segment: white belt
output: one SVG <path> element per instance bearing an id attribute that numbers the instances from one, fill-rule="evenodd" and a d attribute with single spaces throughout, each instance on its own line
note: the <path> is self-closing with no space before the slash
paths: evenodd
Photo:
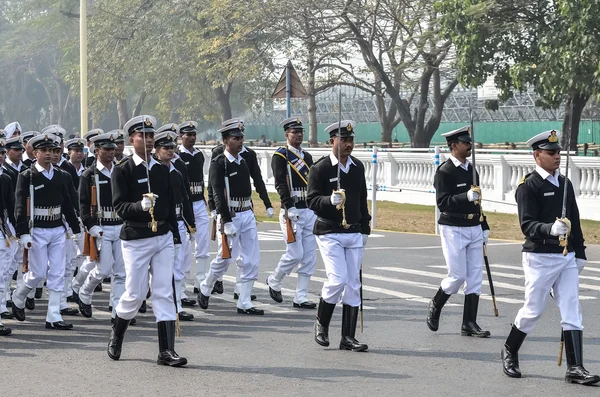
<path id="1" fill-rule="evenodd" d="M 100 218 L 106 220 L 119 220 L 121 219 L 116 213 L 112 207 L 102 207 L 102 208 L 98 213 L 98 218 Z"/>
<path id="2" fill-rule="evenodd" d="M 249 207 L 252 205 L 252 201 L 250 200 L 232 200 L 229 202 L 229 206 L 231 207 L 238 208 L 242 208 Z"/>
<path id="3" fill-rule="evenodd" d="M 35 207 L 34 210 L 34 216 L 52 216 L 61 215 L 61 207 L 55 207 L 43 208 Z"/>
<path id="4" fill-rule="evenodd" d="M 190 188 L 191 192 L 195 194 L 199 194 L 203 193 L 203 186 L 202 182 L 192 182 Z"/>

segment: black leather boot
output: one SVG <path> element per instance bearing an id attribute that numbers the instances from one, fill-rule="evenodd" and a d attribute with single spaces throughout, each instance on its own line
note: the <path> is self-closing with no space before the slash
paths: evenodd
<path id="1" fill-rule="evenodd" d="M 565 381 L 569 383 L 573 383 L 585 385 L 590 385 L 600 382 L 600 377 L 597 375 L 590 375 L 588 371 L 583 366 L 582 343 L 582 330 L 570 330 L 568 331 L 563 331 L 565 343 L 565 347 L 567 363 L 567 369 L 565 377 Z"/>
<path id="2" fill-rule="evenodd" d="M 368 345 L 358 342 L 355 338 L 356 329 L 359 307 L 354 307 L 347 305 L 343 305 L 342 329 L 342 336 L 340 344 L 340 350 L 351 350 L 357 352 L 367 351 Z"/>
<path id="3" fill-rule="evenodd" d="M 442 308 L 445 304 L 451 295 L 445 293 L 440 286 L 436 294 L 430 302 L 428 307 L 427 322 L 428 328 L 432 331 L 437 331 L 439 327 L 439 320 Z"/>
<path id="4" fill-rule="evenodd" d="M 215 281 L 211 294 L 223 294 L 224 290 L 223 281 L 216 280 L 218 281 Z"/>
<path id="5" fill-rule="evenodd" d="M 518 352 L 527 335 L 527 334 L 520 331 L 514 324 L 501 352 L 501 357 L 503 364 L 503 370 L 506 375 L 510 377 L 517 378 L 521 378 L 521 372 L 519 366 Z"/>
<path id="6" fill-rule="evenodd" d="M 330 344 L 328 335 L 329 327 L 330 322 L 336 305 L 325 302 L 321 297 L 319 304 L 316 321 L 314 326 L 315 330 L 315 334 L 314 338 L 317 344 L 327 347 Z"/>
<path id="7" fill-rule="evenodd" d="M 125 320 L 118 317 L 118 315 L 114 318 L 114 322 L 110 336 L 107 352 L 109 357 L 114 360 L 118 360 L 121 354 L 123 341 L 125 332 L 129 326 L 130 320 Z"/>
<path id="8" fill-rule="evenodd" d="M 174 350 L 175 338 L 175 321 L 162 321 L 157 323 L 159 346 L 159 354 L 157 360 L 157 364 L 175 367 L 179 367 L 187 364 L 187 358 L 179 357 Z"/>
<path id="9" fill-rule="evenodd" d="M 477 337 L 486 338 L 490 336 L 490 332 L 486 330 L 482 330 L 479 326 L 476 321 L 478 309 L 479 299 L 479 295 L 475 294 L 469 294 L 465 296 L 463 316 L 463 321 L 461 329 L 461 336 L 472 336 Z"/>

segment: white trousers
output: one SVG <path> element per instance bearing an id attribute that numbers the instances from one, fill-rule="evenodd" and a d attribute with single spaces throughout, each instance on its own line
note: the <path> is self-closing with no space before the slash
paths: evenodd
<path id="1" fill-rule="evenodd" d="M 76 236 L 77 240 L 76 242 L 73 238 L 66 239 L 65 244 L 65 266 L 64 287 L 61 293 L 61 304 L 60 302 L 61 309 L 68 308 L 69 306 L 66 300 L 68 296 L 72 296 L 72 281 L 77 259 L 79 252 L 79 240 L 83 240 L 83 234 L 81 233 Z M 71 231 L 69 227 L 69 233 L 72 237 Z"/>
<path id="2" fill-rule="evenodd" d="M 66 264 L 65 250 L 66 238 L 65 230 L 63 226 L 52 228 L 38 228 L 34 227 L 31 232 L 32 238 L 32 246 L 29 250 L 29 271 L 23 277 L 24 282 L 27 287 L 34 290 L 43 280 L 47 278 L 47 287 L 49 291 L 62 292 L 64 288 L 64 280 Z"/>
<path id="3" fill-rule="evenodd" d="M 18 241 L 12 241 L 6 253 L 1 256 L 5 259 L 4 270 L 8 275 L 4 278 L 4 283 L 2 287 L 3 293 L 0 294 L 0 313 L 7 312 L 6 301 L 11 299 L 11 289 L 12 277 L 15 271 L 19 268 L 17 280 L 17 285 L 23 284 L 21 268 L 22 270 L 22 254 L 20 265 L 15 261 L 16 251 L 23 249 Z M 10 227 L 13 229 L 9 222 Z"/>
<path id="4" fill-rule="evenodd" d="M 192 256 L 191 249 L 191 242 L 188 234 L 188 230 L 186 226 L 184 221 L 178 221 L 178 225 L 179 233 L 181 237 L 181 243 L 175 251 L 174 274 L 175 280 L 176 282 L 184 280 L 189 273 L 190 272 Z"/>
<path id="5" fill-rule="evenodd" d="M 231 261 L 235 260 L 237 267 L 237 282 L 247 282 L 257 280 L 260 258 L 256 221 L 254 213 L 250 210 L 237 213 L 233 220 L 234 225 L 238 228 L 237 236 L 233 238 L 227 238 L 231 247 L 231 259 L 222 259 L 222 253 L 221 236 L 219 232 L 217 236 L 218 246 L 218 253 L 214 260 L 210 263 L 210 269 L 206 278 L 200 286 L 203 295 L 210 296 L 215 281 L 224 274 L 227 270 Z M 218 216 L 217 220 L 219 225 L 222 217 Z"/>
<path id="6" fill-rule="evenodd" d="M 209 256 L 210 235 L 209 234 L 209 218 L 205 201 L 200 199 L 199 201 L 193 202 L 193 206 L 196 228 L 196 232 L 194 237 L 195 249 L 194 257 L 195 259 L 195 286 L 199 286 L 201 282 L 205 279 L 207 270 L 205 265 Z M 193 249 L 191 242 L 189 250 Z"/>
<path id="7" fill-rule="evenodd" d="M 514 324 L 518 329 L 527 334 L 532 331 L 537 321 L 545 310 L 551 288 L 553 289 L 554 300 L 561 313 L 561 325 L 564 330 L 582 330 L 582 314 L 579 299 L 579 276 L 574 253 L 570 252 L 566 257 L 561 254 L 546 254 L 522 252 L 522 261 L 525 277 L 525 302 L 515 318 Z"/>
<path id="8" fill-rule="evenodd" d="M 5 289 L 8 283 L 7 284 L 7 280 L 11 280 L 14 272 L 10 272 L 10 269 L 12 261 L 12 256 L 13 250 L 12 246 L 6 247 L 6 241 L 3 235 L 0 232 L 0 313 L 7 311 L 5 303 L 6 292 Z M 1 317 L 0 319 L 0 325 L 2 324 Z"/>
<path id="9" fill-rule="evenodd" d="M 362 235 L 359 233 L 333 233 L 329 234 L 316 236 L 318 244 L 325 267 L 327 279 L 323 286 L 321 296 L 324 301 L 331 304 L 337 304 L 341 300 L 343 304 L 355 307 L 360 306 L 360 282 L 359 273 L 364 251 L 364 247 L 362 243 Z"/>
<path id="10" fill-rule="evenodd" d="M 92 304 L 92 299 L 95 287 L 113 272 L 112 288 L 115 289 L 115 293 L 110 304 L 114 309 L 125 289 L 125 266 L 123 260 L 121 241 L 119 236 L 122 225 L 106 225 L 102 227 L 103 233 L 101 238 L 100 257 L 93 268 L 86 277 L 79 291 L 79 297 L 84 304 Z"/>
<path id="11" fill-rule="evenodd" d="M 280 226 L 286 246 L 286 252 L 281 256 L 280 260 L 273 273 L 269 276 L 268 281 L 269 286 L 276 291 L 281 291 L 283 278 L 291 273 L 294 267 L 298 266 L 297 272 L 299 276 L 304 276 L 309 278 L 314 274 L 316 267 L 316 239 L 313 233 L 313 229 L 316 218 L 315 213 L 309 209 L 298 209 L 300 217 L 297 222 L 293 222 L 295 233 L 296 242 L 287 244 L 287 221 L 285 217 L 285 210 L 281 210 L 279 216 Z M 307 301 L 306 292 L 303 286 L 297 285 L 295 302 L 299 303 Z M 299 277 L 298 284 L 302 284 L 303 278 Z"/>
<path id="12" fill-rule="evenodd" d="M 441 238 L 442 250 L 445 258 L 448 271 L 448 275 L 442 280 L 441 285 L 442 290 L 447 294 L 456 294 L 464 283 L 465 285 L 464 295 L 476 293 L 477 295 L 481 294 L 481 290 L 483 270 L 483 233 L 480 225 L 469 227 L 464 227 L 443 225 L 439 225 Z"/>
<path id="13" fill-rule="evenodd" d="M 77 275 L 73 277 L 72 284 L 72 290 L 77 293 L 79 293 L 81 287 L 85 281 L 89 273 L 93 270 L 96 265 L 96 261 L 89 261 L 89 257 L 85 257 L 82 264 L 79 268 Z"/>
<path id="14" fill-rule="evenodd" d="M 123 257 L 126 275 L 125 290 L 116 308 L 116 313 L 121 319 L 129 320 L 135 317 L 148 292 L 149 278 L 151 274 L 152 304 L 153 311 L 157 322 L 164 321 L 173 321 L 177 318 L 173 290 L 174 245 L 172 232 L 164 235 L 137 240 L 121 241 Z"/>

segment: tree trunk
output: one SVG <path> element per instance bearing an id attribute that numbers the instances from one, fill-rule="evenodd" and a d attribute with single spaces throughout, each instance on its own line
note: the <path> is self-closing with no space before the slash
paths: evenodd
<path id="1" fill-rule="evenodd" d="M 307 43 L 307 69 L 308 73 L 307 84 L 308 104 L 309 130 L 309 143 L 310 147 L 318 147 L 318 132 L 317 117 L 316 113 L 317 109 L 316 101 L 315 82 L 315 55 L 314 48 L 311 43 Z"/>
<path id="2" fill-rule="evenodd" d="M 142 91 L 139 98 L 134 110 L 133 117 L 137 116 L 141 114 L 142 110 L 146 95 L 146 90 Z"/>
<path id="3" fill-rule="evenodd" d="M 117 100 L 117 106 L 118 122 L 119 128 L 122 128 L 129 119 L 129 114 L 126 95 L 125 96 L 125 92 L 120 92 L 118 97 Z"/>
<path id="4" fill-rule="evenodd" d="M 222 86 L 220 86 L 214 89 L 216 97 L 218 103 L 220 107 L 222 115 L 222 121 L 224 121 L 232 118 L 232 111 L 230 101 L 230 89 L 225 90 Z"/>
<path id="5" fill-rule="evenodd" d="M 568 98 L 565 105 L 565 112 L 562 127 L 563 133 L 561 139 L 561 146 L 565 149 L 563 150 L 577 151 L 578 136 L 581 118 L 583 110 L 589 99 L 589 96 L 577 93 Z M 568 135 L 568 141 L 566 140 Z"/>

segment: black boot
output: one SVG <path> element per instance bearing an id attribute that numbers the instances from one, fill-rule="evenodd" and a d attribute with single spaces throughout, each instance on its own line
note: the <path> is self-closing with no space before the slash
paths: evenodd
<path id="1" fill-rule="evenodd" d="M 125 332 L 129 326 L 130 320 L 125 320 L 118 317 L 118 314 L 115 318 L 114 322 L 110 336 L 107 352 L 109 357 L 114 360 L 119 360 L 121 353 L 124 336 Z"/>
<path id="2" fill-rule="evenodd" d="M 147 309 L 147 304 L 145 299 L 142 303 L 142 304 L 138 310 L 138 312 L 142 313 L 146 313 Z"/>
<path id="3" fill-rule="evenodd" d="M 347 305 L 343 305 L 342 330 L 342 336 L 340 344 L 340 350 L 351 350 L 357 352 L 367 351 L 368 347 L 367 345 L 359 342 L 355 339 L 356 328 L 358 315 L 359 307 L 354 307 Z"/>
<path id="4" fill-rule="evenodd" d="M 25 303 L 25 308 L 30 311 L 35 310 L 35 300 L 36 299 L 27 297 Z"/>
<path id="5" fill-rule="evenodd" d="M 211 294 L 223 294 L 224 290 L 223 281 L 218 280 L 216 281 L 215 281 Z"/>
<path id="6" fill-rule="evenodd" d="M 520 331 L 514 324 L 501 352 L 501 358 L 503 362 L 503 370 L 506 375 L 510 377 L 517 378 L 521 378 L 521 372 L 519 366 L 518 352 L 527 335 L 527 334 Z"/>
<path id="7" fill-rule="evenodd" d="M 571 330 L 569 331 L 563 331 L 565 343 L 565 347 L 567 363 L 567 369 L 565 377 L 566 382 L 586 385 L 590 385 L 600 382 L 600 377 L 597 375 L 590 375 L 588 371 L 583 366 L 582 343 L 582 330 Z"/>
<path id="8" fill-rule="evenodd" d="M 451 295 L 445 293 L 440 286 L 436 294 L 430 302 L 428 307 L 427 322 L 428 328 L 432 331 L 437 331 L 439 327 L 439 320 L 442 308 L 445 304 Z"/>
<path id="9" fill-rule="evenodd" d="M 315 334 L 314 338 L 316 342 L 320 345 L 325 347 L 329 346 L 329 338 L 328 336 L 329 326 L 336 304 L 331 304 L 326 302 L 321 298 L 319 303 L 316 321 L 314 326 L 315 330 Z"/>
<path id="10" fill-rule="evenodd" d="M 469 294 L 465 296 L 463 316 L 463 321 L 461 329 L 461 336 L 472 336 L 477 337 L 486 338 L 490 336 L 490 332 L 486 330 L 482 330 L 479 326 L 476 321 L 477 316 L 479 299 L 479 295 L 475 294 Z"/>
<path id="11" fill-rule="evenodd" d="M 157 365 L 164 365 L 176 367 L 179 367 L 187 364 L 187 358 L 179 357 L 174 350 L 175 338 L 175 321 L 162 321 L 157 323 L 159 346 L 159 354 L 157 360 Z"/>

